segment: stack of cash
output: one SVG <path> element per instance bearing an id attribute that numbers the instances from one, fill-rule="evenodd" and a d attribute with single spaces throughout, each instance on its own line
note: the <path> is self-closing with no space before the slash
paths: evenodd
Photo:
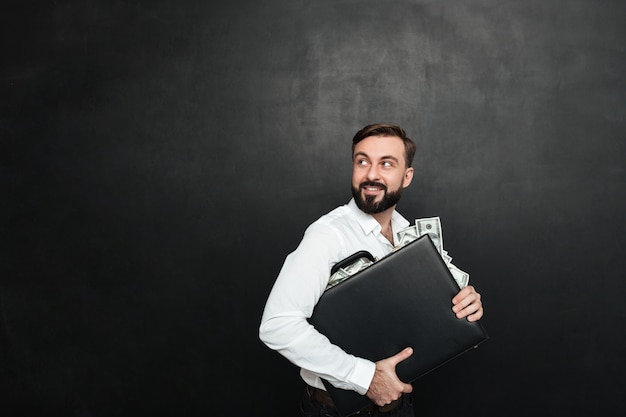
<path id="1" fill-rule="evenodd" d="M 410 226 L 397 232 L 397 237 L 400 247 L 409 243 L 424 235 L 428 234 L 460 288 L 466 287 L 469 282 L 469 274 L 461 270 L 451 263 L 452 258 L 443 248 L 443 239 L 441 222 L 439 217 L 415 219 L 415 225 Z"/>
<path id="2" fill-rule="evenodd" d="M 373 263 L 371 260 L 365 257 L 361 257 L 355 262 L 343 268 L 339 268 L 334 274 L 332 274 L 327 285 L 326 290 L 342 282 L 351 276 L 364 269 Z"/>
<path id="3" fill-rule="evenodd" d="M 430 217 L 430 218 L 415 219 L 415 225 L 410 226 L 397 232 L 397 236 L 398 244 L 397 249 L 415 240 L 424 235 L 428 234 L 460 288 L 466 287 L 469 282 L 469 274 L 461 270 L 451 263 L 452 258 L 443 248 L 443 238 L 440 217 Z M 346 267 L 340 268 L 331 276 L 327 285 L 326 290 L 342 282 L 353 275 L 371 265 L 372 261 L 366 257 L 362 257 Z"/>

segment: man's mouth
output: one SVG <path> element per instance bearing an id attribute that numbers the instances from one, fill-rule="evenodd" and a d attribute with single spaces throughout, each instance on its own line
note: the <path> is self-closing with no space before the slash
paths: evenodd
<path id="1" fill-rule="evenodd" d="M 367 194 L 371 194 L 371 195 L 386 191 L 386 187 L 382 184 L 378 183 L 363 183 L 365 184 L 361 184 L 360 188 Z"/>

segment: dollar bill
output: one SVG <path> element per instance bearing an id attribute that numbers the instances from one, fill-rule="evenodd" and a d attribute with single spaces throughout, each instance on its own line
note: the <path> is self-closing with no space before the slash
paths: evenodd
<path id="1" fill-rule="evenodd" d="M 449 265 L 451 263 L 452 259 L 452 257 L 448 255 L 448 252 L 444 250 L 443 249 L 442 257 L 447 265 Z"/>
<path id="2" fill-rule="evenodd" d="M 339 268 L 334 274 L 332 274 L 327 284 L 326 289 L 330 288 L 342 282 L 348 278 L 356 273 L 372 264 L 372 260 L 362 257 L 353 263 L 343 268 Z"/>
<path id="3" fill-rule="evenodd" d="M 469 282 L 469 274 L 461 270 L 454 265 L 450 264 L 448 267 L 454 278 L 460 288 L 463 288 L 467 286 Z"/>
<path id="4" fill-rule="evenodd" d="M 397 232 L 397 240 L 399 246 L 403 246 L 415 240 L 420 237 L 415 226 L 416 225 L 411 225 Z"/>
<path id="5" fill-rule="evenodd" d="M 443 240 L 441 222 L 439 217 L 431 217 L 429 218 L 416 219 L 415 226 L 420 237 L 427 234 L 430 237 L 439 253 L 443 255 Z"/>

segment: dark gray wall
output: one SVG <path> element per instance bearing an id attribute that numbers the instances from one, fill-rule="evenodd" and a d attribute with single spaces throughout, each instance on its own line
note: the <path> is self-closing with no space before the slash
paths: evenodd
<path id="1" fill-rule="evenodd" d="M 398 208 L 408 219 L 436 215 L 442 217 L 446 247 L 483 295 L 490 341 L 415 383 L 420 416 L 585 415 L 618 416 L 626 405 L 625 256 L 626 173 L 625 169 L 626 3 L 622 1 L 257 1 L 89 1 L 3 2 L 0 14 L 0 155 L 3 196 L 0 304 L 1 414 L 39 416 L 134 416 L 143 411 L 153 415 L 296 415 L 301 386 L 296 368 L 257 341 L 257 329 L 264 302 L 283 260 L 311 221 L 349 198 L 350 138 L 364 124 L 381 121 L 400 123 L 418 143 L 415 181 Z"/>

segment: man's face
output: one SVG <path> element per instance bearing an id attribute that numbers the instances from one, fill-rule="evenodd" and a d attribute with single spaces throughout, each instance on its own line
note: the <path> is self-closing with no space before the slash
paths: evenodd
<path id="1" fill-rule="evenodd" d="M 364 139 L 356 145 L 353 156 L 352 193 L 358 207 L 366 213 L 371 214 L 379 213 L 395 206 L 400 199 L 402 192 L 411 182 L 413 174 L 413 168 L 407 168 L 405 160 L 405 148 L 402 140 L 395 136 L 372 136 Z"/>

